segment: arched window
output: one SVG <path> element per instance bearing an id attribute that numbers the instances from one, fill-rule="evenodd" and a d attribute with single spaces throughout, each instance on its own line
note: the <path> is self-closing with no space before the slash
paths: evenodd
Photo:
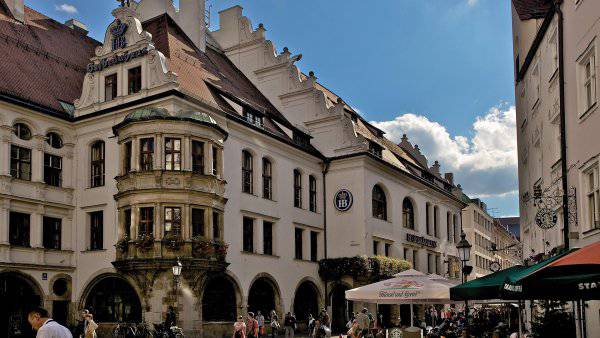
<path id="1" fill-rule="evenodd" d="M 317 183 L 316 179 L 313 175 L 309 175 L 309 210 L 313 212 L 317 212 Z"/>
<path id="2" fill-rule="evenodd" d="M 135 291 L 131 285 L 123 279 L 116 277 L 108 277 L 103 279 L 93 286 L 86 299 L 85 308 L 90 310 L 94 315 L 95 322 L 141 322 L 142 314 L 141 303 Z"/>
<path id="3" fill-rule="evenodd" d="M 29 140 L 32 138 L 32 134 L 30 129 L 26 124 L 22 123 L 16 123 L 13 127 L 13 131 L 15 135 L 21 139 L 25 140 Z"/>
<path id="4" fill-rule="evenodd" d="M 63 143 L 62 139 L 59 134 L 58 134 L 54 132 L 48 132 L 46 136 L 46 141 L 50 146 L 54 148 L 59 149 L 63 147 Z"/>
<path id="5" fill-rule="evenodd" d="M 410 199 L 406 197 L 403 201 L 402 211 L 403 213 L 403 226 L 406 228 L 414 230 L 415 229 L 414 222 L 414 208 L 412 203 Z"/>
<path id="6" fill-rule="evenodd" d="M 236 307 L 236 293 L 233 285 L 231 281 L 225 277 L 217 277 L 210 280 L 207 284 L 204 289 L 202 301 L 202 318 L 204 322 L 227 321 L 235 321 L 237 312 Z"/>
<path id="7" fill-rule="evenodd" d="M 272 188 L 272 164 L 270 160 L 266 158 L 263 158 L 262 163 L 262 168 L 263 190 L 263 198 L 269 199 L 273 199 Z"/>
<path id="8" fill-rule="evenodd" d="M 383 220 L 387 220 L 387 201 L 385 193 L 383 189 L 378 185 L 374 185 L 372 192 L 372 213 L 373 217 Z"/>
<path id="9" fill-rule="evenodd" d="M 253 194 L 253 156 L 247 151 L 245 149 L 242 153 L 242 191 L 246 193 Z"/>
<path id="10" fill-rule="evenodd" d="M 104 180 L 105 168 L 105 143 L 102 141 L 98 141 L 91 145 L 91 187 L 95 187 L 104 186 L 105 178 Z"/>
<path id="11" fill-rule="evenodd" d="M 294 206 L 298 208 L 302 208 L 302 178 L 301 173 L 299 170 L 295 169 L 293 173 L 294 179 Z"/>

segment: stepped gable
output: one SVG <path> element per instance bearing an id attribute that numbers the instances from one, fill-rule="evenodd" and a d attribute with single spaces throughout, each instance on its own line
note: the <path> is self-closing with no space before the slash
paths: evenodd
<path id="1" fill-rule="evenodd" d="M 0 96 L 10 99 L 41 107 L 64 118 L 70 118 L 70 111 L 64 108 L 61 102 L 71 104 L 80 96 L 87 65 L 95 50 L 101 43 L 52 19 L 30 8 L 25 7 L 25 19 L 23 24 L 15 20 L 0 3 L 0 61 L 0 79 Z"/>

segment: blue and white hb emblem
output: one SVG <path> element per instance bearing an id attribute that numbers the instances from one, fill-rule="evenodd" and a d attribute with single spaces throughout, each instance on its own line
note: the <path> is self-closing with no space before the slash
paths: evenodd
<path id="1" fill-rule="evenodd" d="M 337 210 L 342 211 L 348 211 L 351 207 L 353 202 L 353 198 L 352 194 L 349 190 L 345 189 L 340 189 L 336 194 L 334 199 L 334 203 Z"/>

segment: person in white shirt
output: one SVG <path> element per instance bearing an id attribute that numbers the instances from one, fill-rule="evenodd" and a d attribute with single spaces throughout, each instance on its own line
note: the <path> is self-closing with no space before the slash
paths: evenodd
<path id="1" fill-rule="evenodd" d="M 48 311 L 42 308 L 37 308 L 30 311 L 28 315 L 28 321 L 34 330 L 38 331 L 37 332 L 36 338 L 73 338 L 71 332 L 65 327 L 61 325 L 49 317 Z"/>

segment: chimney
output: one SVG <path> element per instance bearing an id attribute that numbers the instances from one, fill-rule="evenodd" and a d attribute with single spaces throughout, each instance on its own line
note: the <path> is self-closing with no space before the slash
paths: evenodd
<path id="1" fill-rule="evenodd" d="M 86 35 L 88 34 L 88 30 L 86 26 L 86 25 L 75 19 L 70 19 L 65 22 L 65 25 L 74 30 L 81 33 L 81 34 Z"/>
<path id="2" fill-rule="evenodd" d="M 5 3 L 11 15 L 18 21 L 22 23 L 24 23 L 25 19 L 24 10 L 24 0 L 4 0 Z"/>
<path id="3" fill-rule="evenodd" d="M 182 29 L 200 50 L 205 51 L 206 26 L 205 17 L 205 0 L 179 0 L 179 20 Z"/>

